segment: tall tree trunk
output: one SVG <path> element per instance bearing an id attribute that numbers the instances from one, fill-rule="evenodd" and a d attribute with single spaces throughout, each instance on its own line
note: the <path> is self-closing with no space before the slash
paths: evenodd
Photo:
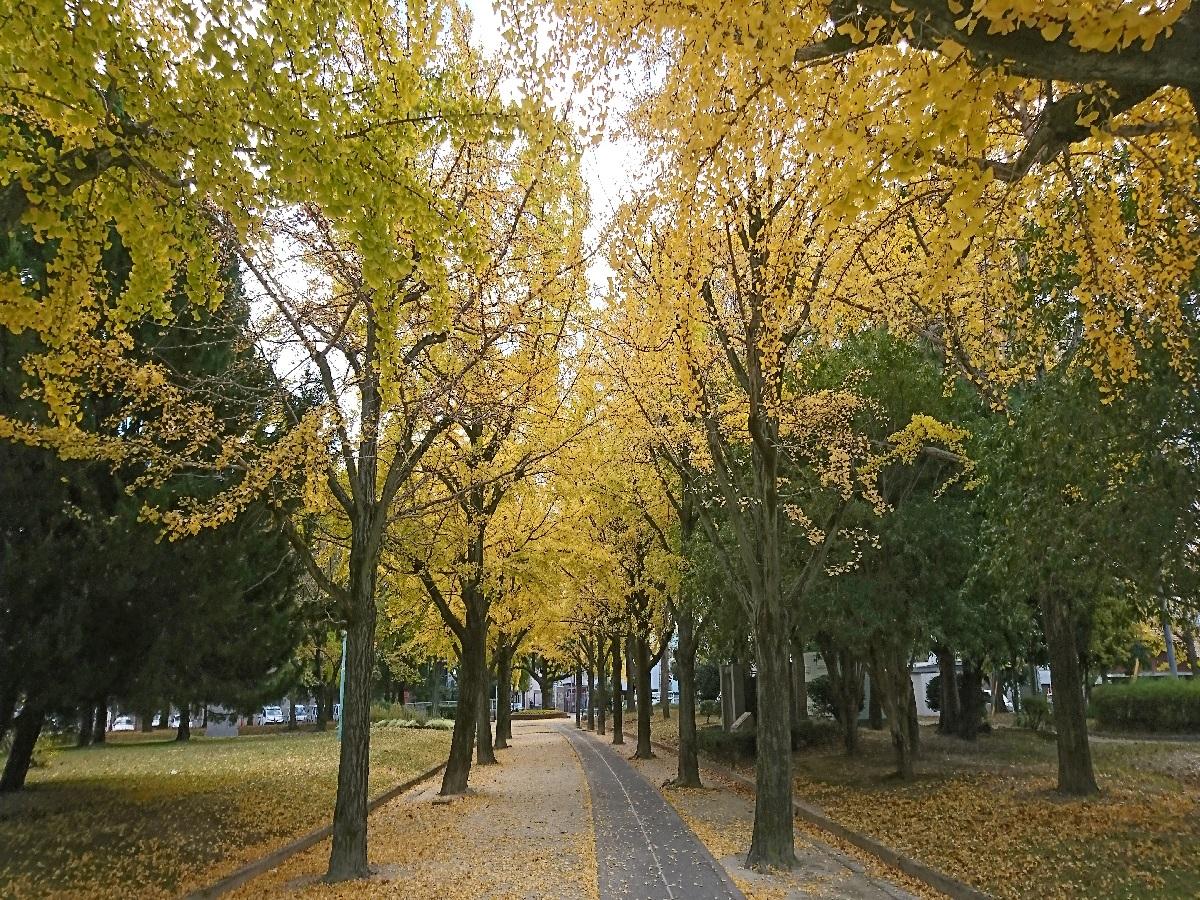
<path id="1" fill-rule="evenodd" d="M 170 705 L 167 705 L 160 713 L 157 728 L 162 729 L 166 729 L 170 727 L 169 723 L 170 717 Z"/>
<path id="2" fill-rule="evenodd" d="M 77 747 L 86 747 L 91 744 L 94 732 L 95 723 L 94 721 L 96 709 L 92 704 L 88 703 L 79 708 L 79 716 L 80 722 L 77 737 Z"/>
<path id="3" fill-rule="evenodd" d="M 698 762 L 698 744 L 696 730 L 696 705 L 695 661 L 698 647 L 698 638 L 696 634 L 694 608 L 685 600 L 676 612 L 678 639 L 675 651 L 680 693 L 679 714 L 679 740 L 675 785 L 686 787 L 701 787 Z"/>
<path id="4" fill-rule="evenodd" d="M 977 736 L 983 716 L 982 687 L 982 671 L 975 661 L 964 657 L 962 667 L 962 676 L 960 681 L 959 704 L 959 722 L 958 735 L 967 740 L 974 740 Z"/>
<path id="5" fill-rule="evenodd" d="M 608 693 L 605 686 L 607 679 L 605 660 L 606 653 L 603 648 L 603 638 L 597 643 L 598 651 L 597 657 L 598 661 L 596 695 L 597 733 L 602 737 L 606 735 L 606 720 L 609 700 Z"/>
<path id="6" fill-rule="evenodd" d="M 1093 794 L 1099 791 L 1094 774 L 1089 745 L 1074 618 L 1069 600 L 1046 591 L 1039 597 L 1049 657 L 1053 690 L 1053 716 L 1057 733 L 1058 769 L 1058 789 L 1061 793 L 1079 796 Z"/>
<path id="7" fill-rule="evenodd" d="M 445 677 L 442 660 L 435 660 L 431 666 L 430 679 L 430 716 L 437 719 L 440 715 L 440 707 Z"/>
<path id="8" fill-rule="evenodd" d="M 106 743 L 106 739 L 108 723 L 108 697 L 100 697 L 95 706 L 94 723 L 94 728 L 92 738 L 93 745 Z"/>
<path id="9" fill-rule="evenodd" d="M 596 727 L 596 694 L 595 665 L 594 661 L 595 655 L 594 650 L 589 648 L 587 674 L 587 719 L 586 730 L 595 731 Z"/>
<path id="10" fill-rule="evenodd" d="M 314 691 L 317 706 L 316 715 L 316 725 L 318 731 L 323 732 L 327 729 L 329 714 L 329 705 L 327 701 L 327 693 L 322 671 L 322 652 L 320 644 L 316 642 L 313 664 L 313 678 L 315 686 Z"/>
<path id="11" fill-rule="evenodd" d="M 792 788 L 789 664 L 789 631 L 780 596 L 760 598 L 754 632 L 757 671 L 756 798 L 751 844 L 746 862 L 748 868 L 764 869 L 771 867 L 789 870 L 795 865 Z"/>
<path id="12" fill-rule="evenodd" d="M 1182 639 L 1190 673 L 1193 678 L 1200 678 L 1200 659 L 1198 659 L 1194 629 L 1190 622 L 1182 626 L 1181 633 Z"/>
<path id="13" fill-rule="evenodd" d="M 633 713 L 637 707 L 636 688 L 638 676 L 636 668 L 637 660 L 634 648 L 635 639 L 631 636 L 626 636 L 624 645 L 626 685 L 625 690 L 625 710 Z"/>
<path id="14" fill-rule="evenodd" d="M 856 755 L 859 749 L 859 733 L 858 728 L 859 712 L 863 698 L 863 662 L 846 649 L 837 647 L 826 637 L 821 643 L 821 651 L 826 663 L 831 691 L 839 724 L 842 730 L 844 749 L 847 755 Z"/>
<path id="15" fill-rule="evenodd" d="M 153 718 L 154 714 L 153 709 L 140 715 L 139 720 L 140 731 L 143 733 L 150 733 L 153 729 Z"/>
<path id="16" fill-rule="evenodd" d="M 190 731 L 191 703 L 184 701 L 179 703 L 180 715 L 179 723 L 175 740 L 178 742 L 189 742 L 191 736 Z"/>
<path id="17" fill-rule="evenodd" d="M 511 735 L 511 711 L 512 649 L 506 642 L 500 641 L 497 646 L 497 715 L 495 728 L 494 749 L 508 749 Z"/>
<path id="18" fill-rule="evenodd" d="M 804 654 L 804 640 L 794 635 L 791 644 L 791 717 L 793 729 L 809 718 L 806 673 Z"/>
<path id="19" fill-rule="evenodd" d="M 367 517 L 361 515 L 355 519 L 352 537 L 350 567 L 350 606 L 347 625 L 344 694 L 341 716 L 341 736 L 337 789 L 334 812 L 332 845 L 326 880 L 332 882 L 368 876 L 367 849 L 367 795 L 369 763 L 371 681 L 374 667 L 374 644 L 377 616 L 375 593 L 377 575 L 378 551 L 371 552 Z"/>
<path id="20" fill-rule="evenodd" d="M 664 650 L 660 663 L 659 672 L 659 688 L 661 712 L 663 720 L 670 720 L 671 703 L 670 692 L 671 678 L 669 661 L 670 657 L 669 650 Z"/>
<path id="21" fill-rule="evenodd" d="M 911 727 L 908 707 L 911 690 L 911 682 L 907 667 L 907 652 L 902 652 L 896 647 L 873 644 L 870 648 L 870 685 L 872 697 L 877 696 L 880 704 L 886 713 L 889 730 L 895 755 L 896 775 L 905 780 L 910 780 L 914 777 Z"/>
<path id="22" fill-rule="evenodd" d="M 582 697 L 582 675 L 581 666 L 577 664 L 574 675 L 574 701 L 575 723 L 577 729 L 582 729 L 582 709 L 581 705 Z"/>
<path id="23" fill-rule="evenodd" d="M 633 642 L 636 655 L 634 670 L 636 674 L 637 724 L 637 738 L 634 758 L 643 759 L 654 758 L 651 742 L 651 724 L 653 712 L 653 706 L 651 694 L 651 653 L 647 637 L 640 635 Z"/>
<path id="24" fill-rule="evenodd" d="M 459 662 L 459 697 L 448 762 L 444 771 L 440 793 L 445 796 L 463 794 L 467 789 L 478 723 L 478 705 L 482 695 L 481 681 L 486 680 L 486 658 L 487 636 L 486 602 L 477 585 L 464 585 L 463 595 L 466 619 L 461 637 L 461 650 Z"/>
<path id="25" fill-rule="evenodd" d="M 16 718 L 13 739 L 3 774 L 0 778 L 0 793 L 20 791 L 23 787 L 32 761 L 33 752 L 44 722 L 44 711 L 40 706 L 27 702 L 24 709 Z"/>
<path id="26" fill-rule="evenodd" d="M 484 676 L 480 681 L 477 717 L 476 754 L 476 763 L 480 765 L 493 765 L 498 763 L 494 750 L 490 716 L 490 687 L 485 657 L 485 664 Z"/>
<path id="27" fill-rule="evenodd" d="M 934 649 L 938 663 L 939 679 L 939 716 L 938 731 L 943 734 L 958 734 L 960 717 L 957 669 L 954 652 L 949 647 L 939 646 Z"/>
<path id="28" fill-rule="evenodd" d="M 612 677 L 612 705 L 613 711 L 612 734 L 612 743 L 616 745 L 624 744 L 622 712 L 624 694 L 621 683 L 621 637 L 615 633 L 611 639 Z"/>
<path id="29" fill-rule="evenodd" d="M 869 685 L 868 710 L 868 726 L 873 730 L 882 730 L 883 726 L 883 706 L 880 698 L 875 688 L 874 680 L 872 679 Z"/>
<path id="30" fill-rule="evenodd" d="M 289 715 L 287 727 L 287 731 L 298 731 L 298 726 L 295 694 L 288 697 L 289 703 Z M 182 712 L 181 714 L 181 722 L 182 720 Z"/>

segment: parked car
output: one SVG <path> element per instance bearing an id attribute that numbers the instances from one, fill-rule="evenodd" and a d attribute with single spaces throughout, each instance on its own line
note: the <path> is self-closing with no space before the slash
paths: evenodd
<path id="1" fill-rule="evenodd" d="M 263 708 L 260 716 L 261 720 L 261 724 L 267 725 L 274 724 L 281 724 L 285 722 L 286 718 L 282 709 L 280 706 L 268 706 Z"/>
<path id="2" fill-rule="evenodd" d="M 133 718 L 129 716 L 120 716 L 114 720 L 111 731 L 132 731 L 136 728 L 135 723 Z"/>
<path id="3" fill-rule="evenodd" d="M 298 723 L 307 723 L 315 720 L 315 715 L 312 707 L 301 704 L 295 704 L 296 719 Z"/>

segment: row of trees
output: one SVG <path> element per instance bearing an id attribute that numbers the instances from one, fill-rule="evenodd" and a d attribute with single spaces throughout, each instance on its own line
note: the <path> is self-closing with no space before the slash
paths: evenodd
<path id="1" fill-rule="evenodd" d="M 680 782 L 695 784 L 695 664 L 703 639 L 752 647 L 758 678 L 757 804 L 749 864 L 792 865 L 791 724 L 804 713 L 802 649 L 822 648 L 840 706 L 854 710 L 864 668 L 880 688 L 903 774 L 916 751 L 907 663 L 928 647 L 969 676 L 1032 659 L 1040 627 L 1054 672 L 1062 790 L 1094 791 L 1083 717 L 1081 654 L 1099 612 L 1123 622 L 1156 597 L 1181 596 L 1194 563 L 1196 249 L 1195 12 L 1184 4 L 1101 15 L 991 3 L 956 18 L 939 1 L 726 8 L 721 4 L 510 4 L 510 49 L 494 61 L 470 45 L 470 17 L 454 3 L 227 4 L 37 3 L 3 29 L 0 234 L 39 261 L 7 256 L 0 270 L 0 327 L 22 348 L 5 362 L 13 403 L 0 410 L 0 436 L 13 453 L 59 454 L 74 486 L 112 478 L 103 507 L 73 496 L 61 535 L 43 519 L 4 532 L 49 550 L 77 533 L 100 549 L 137 534 L 123 602 L 140 612 L 149 592 L 208 622 L 235 622 L 238 603 L 298 625 L 297 579 L 316 589 L 311 665 L 332 632 L 346 631 L 346 697 L 329 879 L 365 877 L 370 700 L 381 645 L 390 661 L 436 659 L 456 665 L 460 703 L 441 792 L 456 795 L 509 738 L 505 703 L 493 734 L 486 712 L 492 680 L 507 686 L 522 655 L 537 678 L 584 667 L 621 728 L 621 664 L 638 697 L 638 754 L 649 754 L 650 669 L 674 637 L 681 690 Z M 589 298 L 579 136 L 552 111 L 553 77 L 583 62 L 600 84 L 613 60 L 647 63 L 626 130 L 646 150 L 648 183 L 617 212 L 609 231 L 610 293 Z M 95 698 L 41 698 L 32 679 L 4 685 L 10 710 Z M 25 660 L 51 630 L 31 603 L 28 625 L 13 617 Z M 55 594 L 90 602 L 103 578 L 86 568 Z M 5 595 L 34 597 L 7 549 Z M 161 653 L 188 656 L 165 613 Z M 224 353 L 205 364 L 177 359 L 189 332 L 196 354 Z M 233 584 L 171 568 L 190 558 Z M 205 322 L 225 322 L 219 342 L 195 332 Z M 254 680 L 281 669 L 280 657 L 260 660 Z M 138 673 L 155 673 L 151 654 L 135 651 Z M 22 548 L 38 578 L 55 572 Z M 87 536 L 101 516 L 117 530 Z M 131 676 L 110 688 L 134 697 Z"/>

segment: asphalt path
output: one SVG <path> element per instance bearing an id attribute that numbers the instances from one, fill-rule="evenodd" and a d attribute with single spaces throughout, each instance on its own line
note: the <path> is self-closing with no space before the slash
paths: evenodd
<path id="1" fill-rule="evenodd" d="M 746 900 L 722 868 L 656 788 L 628 763 L 618 750 L 568 726 L 558 724 L 557 728 L 569 741 L 579 757 L 590 788 L 596 843 L 600 900 Z"/>

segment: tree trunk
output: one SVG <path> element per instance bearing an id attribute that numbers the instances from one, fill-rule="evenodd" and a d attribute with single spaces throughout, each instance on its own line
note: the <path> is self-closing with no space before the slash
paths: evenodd
<path id="1" fill-rule="evenodd" d="M 588 658 L 587 677 L 587 698 L 588 702 L 587 711 L 587 719 L 586 730 L 595 731 L 596 725 L 596 708 L 594 652 L 589 652 Z"/>
<path id="2" fill-rule="evenodd" d="M 83 705 L 79 709 L 79 716 L 80 722 L 77 737 L 77 742 L 76 746 L 82 748 L 90 745 L 93 737 L 95 724 L 94 720 L 96 709 L 91 703 Z"/>
<path id="3" fill-rule="evenodd" d="M 626 677 L 625 700 L 625 710 L 633 713 L 637 707 L 636 688 L 638 676 L 636 669 L 637 662 L 634 647 L 635 642 L 633 636 L 626 636 L 624 649 L 625 655 L 625 673 Z"/>
<path id="4" fill-rule="evenodd" d="M 611 639 L 612 677 L 612 705 L 613 711 L 612 734 L 612 744 L 619 745 L 624 743 L 622 714 L 623 698 L 623 692 L 621 684 L 621 640 L 619 636 L 614 634 Z"/>
<path id="5" fill-rule="evenodd" d="M 484 677 L 480 678 L 478 708 L 476 719 L 477 723 L 476 748 L 476 764 L 481 765 L 493 765 L 498 763 L 494 750 L 490 716 L 489 680 L 485 657 Z"/>
<path id="6" fill-rule="evenodd" d="M 298 726 L 295 695 L 289 696 L 289 715 L 287 727 L 287 731 L 298 731 Z M 181 714 L 181 723 L 182 721 L 182 712 Z"/>
<path id="7" fill-rule="evenodd" d="M 143 733 L 150 733 L 153 729 L 153 711 L 151 710 L 140 715 L 140 731 Z"/>
<path id="8" fill-rule="evenodd" d="M 882 730 L 883 726 L 883 706 L 875 688 L 873 679 L 869 685 L 870 691 L 868 701 L 868 725 L 873 730 Z"/>
<path id="9" fill-rule="evenodd" d="M 482 608 L 482 599 L 472 590 L 470 600 L 465 603 L 467 618 L 459 663 L 459 698 L 449 757 L 443 777 L 440 793 L 445 796 L 461 794 L 467 790 L 478 722 L 478 705 L 482 694 L 481 681 L 486 681 L 486 658 L 487 624 Z"/>
<path id="10" fill-rule="evenodd" d="M 179 723 L 175 740 L 178 742 L 189 742 L 191 737 L 190 730 L 191 704 L 186 702 L 179 703 L 180 715 Z"/>
<path id="11" fill-rule="evenodd" d="M 773 608 L 782 605 L 778 597 L 760 598 L 754 632 L 757 668 L 756 791 L 753 831 L 746 866 L 762 870 L 769 868 L 791 869 L 795 864 L 793 821 L 789 665 L 789 633 L 783 609 Z"/>
<path id="12" fill-rule="evenodd" d="M 1183 625 L 1181 632 L 1181 636 L 1183 640 L 1184 648 L 1189 668 L 1192 678 L 1200 678 L 1200 660 L 1198 660 L 1194 629 L 1190 623 Z"/>
<path id="13" fill-rule="evenodd" d="M 982 673 L 979 666 L 972 660 L 964 658 L 962 666 L 962 676 L 960 681 L 959 702 L 959 720 L 958 735 L 967 740 L 975 740 L 983 717 L 982 688 Z"/>
<path id="14" fill-rule="evenodd" d="M 835 647 L 828 639 L 822 643 L 821 655 L 825 658 L 831 691 L 839 724 L 842 730 L 844 749 L 847 755 L 856 755 L 859 749 L 858 719 L 863 697 L 863 663 L 847 650 Z"/>
<path id="15" fill-rule="evenodd" d="M 511 694 L 512 672 L 512 649 L 505 642 L 497 646 L 497 715 L 495 728 L 494 749 L 508 749 L 511 735 Z"/>
<path id="16" fill-rule="evenodd" d="M 366 518 L 361 516 L 356 519 L 352 536 L 350 567 L 350 613 L 347 625 L 344 694 L 341 716 L 341 736 L 337 790 L 334 811 L 332 845 L 326 880 L 331 882 L 368 877 L 367 848 L 367 795 L 369 763 L 371 681 L 374 667 L 374 643 L 377 618 L 375 595 L 379 552 L 371 552 Z"/>
<path id="17" fill-rule="evenodd" d="M 165 729 L 169 728 L 170 710 L 171 708 L 168 704 L 160 713 L 157 728 L 161 729 Z"/>
<path id="18" fill-rule="evenodd" d="M 317 643 L 315 647 L 312 673 L 315 686 L 314 691 L 317 706 L 316 715 L 317 731 L 324 732 L 327 727 L 329 715 L 329 706 L 327 702 L 327 694 L 321 666 L 322 654 L 320 643 Z"/>
<path id="19" fill-rule="evenodd" d="M 430 680 L 430 717 L 435 718 L 440 717 L 440 707 L 444 682 L 443 664 L 441 660 L 435 660 L 431 667 Z"/>
<path id="20" fill-rule="evenodd" d="M 794 636 L 791 645 L 791 719 L 793 728 L 809 718 L 806 673 L 804 654 L 804 641 Z"/>
<path id="21" fill-rule="evenodd" d="M 907 653 L 895 647 L 872 645 L 870 649 L 870 684 L 872 697 L 878 697 L 878 702 L 885 712 L 895 755 L 896 775 L 905 781 L 914 778 L 912 736 L 909 712 L 909 700 L 911 693 L 911 679 L 908 674 Z"/>
<path id="22" fill-rule="evenodd" d="M 653 713 L 653 704 L 651 694 L 651 667 L 650 662 L 651 654 L 647 637 L 640 635 L 634 640 L 636 659 L 634 670 L 636 674 L 637 724 L 637 738 L 634 758 L 641 759 L 654 758 L 651 742 L 651 724 Z"/>
<path id="23" fill-rule="evenodd" d="M 668 650 L 664 650 L 660 663 L 659 674 L 659 686 L 661 711 L 663 720 L 669 720 L 671 707 L 670 691 L 671 679 L 669 660 L 671 655 Z"/>
<path id="24" fill-rule="evenodd" d="M 695 662 L 698 645 L 698 637 L 695 633 L 694 613 L 690 603 L 681 603 L 676 615 L 678 638 L 675 654 L 680 690 L 679 721 L 679 741 L 675 784 L 684 787 L 701 787 L 698 763 L 698 746 L 696 730 L 696 705 Z"/>
<path id="25" fill-rule="evenodd" d="M 1080 796 L 1098 793 L 1099 789 L 1095 779 L 1088 740 L 1085 708 L 1080 672 L 1079 653 L 1076 645 L 1075 624 L 1069 601 L 1046 591 L 1039 597 L 1050 663 L 1053 692 L 1053 716 L 1057 733 L 1058 769 L 1058 789 L 1061 793 Z"/>
<path id="26" fill-rule="evenodd" d="M 957 669 L 954 652 L 946 647 L 936 647 L 934 651 L 938 662 L 939 680 L 939 715 L 938 732 L 944 734 L 958 734 L 960 717 Z"/>
<path id="27" fill-rule="evenodd" d="M 0 780 L 0 793 L 20 791 L 23 787 L 32 761 L 33 752 L 44 722 L 44 712 L 42 708 L 27 701 L 24 709 L 16 718 L 13 739 L 7 762 Z"/>
<path id="28" fill-rule="evenodd" d="M 597 643 L 597 674 L 596 697 L 597 733 L 602 737 L 606 735 L 606 720 L 609 698 L 605 685 L 607 678 L 605 659 L 606 654 L 603 648 L 603 638 L 598 638 Z"/>
<path id="29" fill-rule="evenodd" d="M 92 738 L 93 745 L 102 744 L 106 743 L 106 738 L 108 723 L 108 697 L 101 697 L 98 701 L 95 708 L 94 723 L 94 728 Z"/>
<path id="30" fill-rule="evenodd" d="M 574 676 L 574 701 L 575 723 L 577 729 L 582 729 L 582 709 L 581 705 L 582 697 L 582 675 L 581 666 L 577 665 Z"/>

